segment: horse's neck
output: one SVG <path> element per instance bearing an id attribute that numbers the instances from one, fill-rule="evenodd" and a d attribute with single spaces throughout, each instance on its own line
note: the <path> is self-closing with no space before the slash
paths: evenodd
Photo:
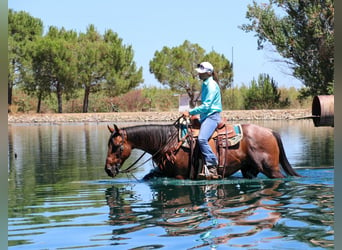
<path id="1" fill-rule="evenodd" d="M 126 128 L 127 138 L 133 149 L 134 148 L 140 149 L 146 152 L 151 154 L 155 154 L 158 150 L 166 144 L 171 135 L 176 129 L 171 125 L 170 126 L 166 125 L 144 125 L 140 126 L 130 127 Z"/>

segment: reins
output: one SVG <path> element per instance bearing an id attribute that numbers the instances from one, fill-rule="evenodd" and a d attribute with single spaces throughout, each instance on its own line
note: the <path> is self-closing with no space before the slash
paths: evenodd
<path id="1" fill-rule="evenodd" d="M 147 160 L 142 163 L 138 166 L 136 168 L 132 169 L 134 165 L 136 165 L 142 158 L 146 153 L 145 151 L 137 160 L 128 167 L 126 169 L 122 170 L 120 170 L 120 173 L 129 173 L 134 170 L 141 166 L 150 160 L 152 160 L 150 159 L 154 156 L 151 157 Z"/>
<path id="2" fill-rule="evenodd" d="M 175 135 L 171 135 L 165 144 L 157 151 L 150 157 L 146 160 L 137 166 L 135 166 L 143 157 L 146 153 L 146 151 L 134 162 L 128 167 L 122 170 L 119 170 L 119 173 L 130 173 L 135 170 L 142 166 L 149 161 L 163 150 L 174 138 L 177 134 L 177 132 L 173 134 Z M 183 116 L 182 114 L 173 124 L 175 126 Z M 123 133 L 127 135 L 126 131 Z"/>

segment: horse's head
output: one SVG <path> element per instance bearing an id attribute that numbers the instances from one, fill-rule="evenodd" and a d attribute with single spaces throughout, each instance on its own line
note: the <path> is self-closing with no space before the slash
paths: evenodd
<path id="1" fill-rule="evenodd" d="M 109 125 L 108 128 L 111 134 L 108 143 L 108 151 L 105 166 L 105 170 L 107 174 L 111 177 L 115 177 L 120 171 L 120 167 L 122 166 L 124 162 L 130 155 L 131 151 L 131 147 L 129 143 L 127 141 L 127 137 L 124 129 L 119 129 L 115 124 L 113 129 Z"/>

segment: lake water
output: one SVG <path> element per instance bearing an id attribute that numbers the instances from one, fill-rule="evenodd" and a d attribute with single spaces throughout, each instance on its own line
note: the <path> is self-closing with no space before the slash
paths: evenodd
<path id="1" fill-rule="evenodd" d="M 272 128 L 281 134 L 289 161 L 303 178 L 288 178 L 281 180 L 270 180 L 260 174 L 256 180 L 244 180 L 239 173 L 228 179 L 213 182 L 201 181 L 182 181 L 163 178 L 149 182 L 139 181 L 154 166 L 149 161 L 132 176 L 121 175 L 114 179 L 109 178 L 104 171 L 104 167 L 109 133 L 104 123 L 91 123 L 44 125 L 9 125 L 8 130 L 9 141 L 8 166 L 9 177 L 8 212 L 8 249 L 238 249 L 333 249 L 334 239 L 334 129 L 329 127 L 315 128 L 311 120 L 299 120 L 295 121 L 270 121 L 252 122 L 263 126 Z M 128 165 L 140 156 L 142 152 L 135 149 L 126 165 Z M 118 123 L 122 127 L 136 124 Z M 142 160 L 149 159 L 147 154 Z"/>

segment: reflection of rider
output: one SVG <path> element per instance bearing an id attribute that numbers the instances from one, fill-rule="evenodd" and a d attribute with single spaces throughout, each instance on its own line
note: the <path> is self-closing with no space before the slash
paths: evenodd
<path id="1" fill-rule="evenodd" d="M 201 94 L 201 105 L 183 113 L 184 117 L 185 116 L 200 114 L 200 118 L 201 126 L 199 134 L 198 139 L 199 146 L 204 157 L 205 162 L 208 169 L 210 173 L 207 175 L 200 173 L 198 177 L 200 179 L 218 179 L 222 177 L 217 174 L 217 169 L 218 161 L 216 156 L 213 152 L 208 142 L 208 141 L 215 130 L 217 126 L 221 119 L 220 114 L 222 107 L 220 89 L 218 85 L 218 80 L 217 75 L 212 65 L 208 62 L 203 62 L 195 69 L 198 73 L 201 80 L 203 80 Z"/>

